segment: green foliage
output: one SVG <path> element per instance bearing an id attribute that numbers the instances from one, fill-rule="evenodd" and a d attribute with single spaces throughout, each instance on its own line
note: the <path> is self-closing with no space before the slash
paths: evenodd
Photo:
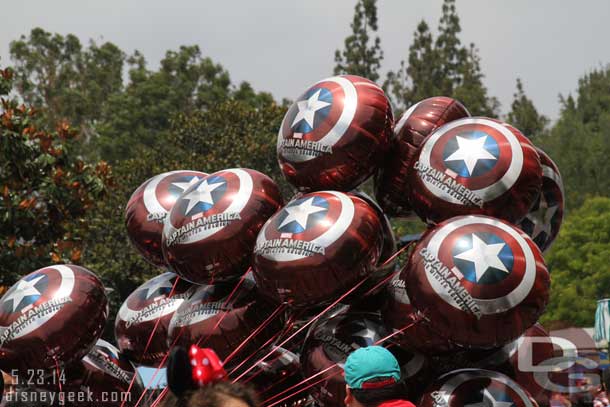
<path id="1" fill-rule="evenodd" d="M 442 14 L 438 28 L 439 34 L 435 40 L 426 22 L 422 20 L 413 35 L 413 41 L 409 49 L 408 64 L 402 61 L 399 69 L 388 73 L 384 86 L 397 108 L 403 109 L 425 98 L 442 95 L 456 98 L 462 102 L 473 115 L 497 116 L 499 105 L 498 99 L 487 96 L 487 90 L 483 83 L 484 76 L 481 70 L 478 52 L 473 43 L 468 47 L 462 46 L 459 37 L 461 29 L 455 5 L 455 0 L 444 0 Z"/>
<path id="2" fill-rule="evenodd" d="M 110 97 L 122 90 L 122 72 L 126 55 L 116 46 L 108 42 L 98 46 L 94 41 L 90 41 L 89 46 L 84 48 L 77 37 L 71 34 L 64 36 L 47 32 L 40 28 L 34 28 L 28 37 L 24 36 L 10 44 L 10 53 L 14 64 L 16 89 L 25 102 L 43 111 L 41 117 L 47 126 L 53 126 L 60 121 L 68 120 L 74 125 L 79 127 L 86 137 L 91 137 L 91 128 L 95 121 L 100 119 Z"/>
<path id="3" fill-rule="evenodd" d="M 541 136 L 549 122 L 549 120 L 546 116 L 539 114 L 532 101 L 526 95 L 521 80 L 518 78 L 516 83 L 517 91 L 514 95 L 514 99 L 511 105 L 511 110 L 507 116 L 507 121 L 520 130 L 523 134 L 532 139 L 535 139 Z"/>
<path id="4" fill-rule="evenodd" d="M 543 317 L 542 322 L 547 323 L 554 321 L 566 321 L 578 326 L 593 326 L 596 305 L 596 300 L 610 296 L 610 198 L 604 197 L 597 197 L 586 200 L 581 208 L 572 212 L 564 223 L 559 236 L 549 253 L 545 257 L 552 276 L 551 300 L 547 310 Z"/>
<path id="5" fill-rule="evenodd" d="M 130 66 L 129 75 L 129 82 L 124 92 L 114 95 L 104 112 L 104 117 L 97 130 L 100 135 L 97 143 L 101 156 L 107 158 L 112 162 L 132 157 L 133 147 L 137 145 L 152 147 L 169 131 L 171 117 L 179 112 L 188 112 L 208 107 L 229 97 L 231 81 L 228 74 L 220 65 L 216 64 L 209 58 L 203 58 L 197 46 L 183 46 L 177 51 L 168 51 L 161 63 L 158 71 L 151 71 L 146 68 L 146 62 L 143 56 L 137 52 L 127 60 Z"/>
<path id="6" fill-rule="evenodd" d="M 378 36 L 373 37 L 377 31 L 377 11 L 376 0 L 359 0 L 355 8 L 354 17 L 351 24 L 352 34 L 345 39 L 345 47 L 343 51 L 336 50 L 335 55 L 335 59 L 336 65 L 334 71 L 334 75 L 343 74 L 347 74 L 358 75 L 369 79 L 376 82 L 379 78 L 379 70 L 383 57 L 383 53 L 381 49 L 380 40 Z"/>
<path id="7" fill-rule="evenodd" d="M 567 197 L 567 206 L 572 207 L 579 207 L 588 196 L 610 196 L 610 167 L 607 162 L 610 155 L 610 68 L 591 71 L 579 80 L 579 85 L 576 99 L 570 96 L 562 99 L 562 109 L 560 118 L 548 135 L 537 139 L 541 146 L 557 164 L 562 174 Z"/>
<path id="8" fill-rule="evenodd" d="M 0 284 L 11 284 L 21 276 L 43 266 L 59 262 L 79 262 L 87 232 L 86 214 L 104 194 L 109 180 L 109 168 L 105 163 L 87 164 L 70 151 L 67 143 L 78 134 L 65 123 L 60 123 L 55 132 L 49 132 L 35 125 L 36 113 L 34 109 L 2 98 L 2 108 L 0 112 Z M 0 96 L 6 96 L 11 88 L 12 70 L 0 70 Z"/>
<path id="9" fill-rule="evenodd" d="M 246 101 L 254 106 L 273 102 L 270 93 L 256 93 L 246 81 L 234 87 L 227 71 L 208 57 L 203 57 L 198 46 L 181 46 L 178 51 L 168 50 L 157 71 L 148 69 L 144 56 L 137 51 L 129 57 L 115 45 L 107 42 L 99 46 L 92 40 L 85 49 L 77 37 L 71 34 L 64 36 L 47 32 L 40 28 L 34 28 L 29 35 L 11 43 L 10 49 L 15 68 L 17 93 L 28 103 L 41 110 L 44 123 L 52 125 L 60 120 L 66 120 L 79 127 L 84 137 L 77 146 L 78 152 L 90 158 L 102 158 L 112 163 L 132 157 L 138 146 L 153 147 L 169 133 L 171 117 L 178 113 L 186 113 L 208 108 L 230 98 Z M 123 83 L 123 68 L 128 66 L 128 82 Z"/>

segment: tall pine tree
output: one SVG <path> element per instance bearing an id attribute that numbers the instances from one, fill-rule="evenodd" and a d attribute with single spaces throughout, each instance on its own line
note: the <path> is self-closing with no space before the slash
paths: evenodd
<path id="1" fill-rule="evenodd" d="M 419 24 L 413 37 L 413 41 L 409 49 L 408 65 L 402 62 L 399 71 L 389 72 L 384 86 L 391 96 L 396 107 L 400 109 L 404 109 L 422 99 L 440 95 L 454 97 L 462 101 L 473 115 L 497 116 L 499 105 L 497 99 L 487 95 L 487 89 L 483 83 L 483 75 L 477 50 L 472 43 L 469 47 L 461 44 L 459 37 L 461 27 L 454 0 L 445 0 L 443 6 L 438 28 L 439 34 L 435 40 L 424 20 Z"/>
<path id="2" fill-rule="evenodd" d="M 539 114 L 532 101 L 526 96 L 521 79 L 517 77 L 517 81 L 516 85 L 517 89 L 514 95 L 514 99 L 511 105 L 511 110 L 507 116 L 507 121 L 520 130 L 528 137 L 534 139 L 538 138 L 544 132 L 549 120 L 546 116 Z"/>
<path id="3" fill-rule="evenodd" d="M 343 51 L 336 50 L 335 55 L 335 59 L 336 65 L 334 71 L 335 75 L 342 74 L 350 74 L 362 76 L 376 82 L 379 78 L 379 70 L 383 56 L 380 43 L 380 39 L 376 34 L 378 28 L 377 21 L 377 11 L 376 0 L 359 0 L 356 6 L 353 20 L 351 24 L 352 34 L 345 39 L 345 46 Z"/>

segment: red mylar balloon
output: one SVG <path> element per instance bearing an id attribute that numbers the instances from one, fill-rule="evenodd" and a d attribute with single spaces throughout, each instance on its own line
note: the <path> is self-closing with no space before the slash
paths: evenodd
<path id="1" fill-rule="evenodd" d="M 128 235 L 133 245 L 142 255 L 148 261 L 157 266 L 165 266 L 161 245 L 164 220 L 180 195 L 189 187 L 207 175 L 202 172 L 183 170 L 163 173 L 155 176 L 146 181 L 134 191 L 125 209 L 125 221 Z"/>
<path id="2" fill-rule="evenodd" d="M 71 401 L 70 406 L 118 406 L 125 400 L 125 406 L 134 406 L 144 386 L 135 368 L 112 344 L 100 339 L 83 359 L 73 363 L 65 368 L 59 378 L 54 378 L 56 386 L 49 386 L 55 390 L 59 389 L 59 382 L 63 382 L 62 391 L 75 394 L 83 393 L 82 401 Z"/>
<path id="3" fill-rule="evenodd" d="M 58 365 L 66 364 L 83 357 L 101 335 L 108 315 L 108 302 L 103 285 L 96 275 L 82 267 L 71 265 L 56 265 L 40 269 L 25 276 L 9 289 L 0 300 L 0 368 L 5 371 L 19 370 L 23 375 L 35 369 L 55 369 Z"/>
<path id="4" fill-rule="evenodd" d="M 376 210 L 382 225 L 383 242 L 377 266 L 367 282 L 355 295 L 358 296 L 362 293 L 376 294 L 389 284 L 379 284 L 383 279 L 387 277 L 393 272 L 397 270 L 398 264 L 398 259 L 397 257 L 390 260 L 397 251 L 396 239 L 390 221 L 376 201 L 362 191 L 353 191 L 349 193 L 358 197 L 366 201 L 372 208 Z M 371 290 L 376 287 L 376 290 Z"/>
<path id="5" fill-rule="evenodd" d="M 200 284 L 208 284 L 235 279 L 245 272 L 250 264 L 252 251 L 259 231 L 265 222 L 282 204 L 280 192 L 274 181 L 260 172 L 248 169 L 236 168 L 216 172 L 199 181 L 184 192 L 173 207 L 165 224 L 163 234 L 163 251 L 165 259 L 173 271 L 187 280 Z"/>
<path id="6" fill-rule="evenodd" d="M 323 406 L 343 406 L 345 395 L 345 381 L 340 367 L 329 368 L 335 364 L 343 364 L 350 353 L 361 347 L 370 346 L 390 334 L 376 313 L 354 312 L 348 311 L 324 320 L 315 326 L 309 334 L 303 347 L 302 360 L 305 376 L 309 377 L 328 368 L 326 372 L 316 377 L 315 381 L 326 379 L 320 383 L 314 386 L 311 391 L 312 396 Z"/>
<path id="7" fill-rule="evenodd" d="M 431 355 L 450 352 L 455 350 L 455 346 L 451 342 L 435 333 L 430 329 L 428 321 L 424 319 L 420 319 L 408 296 L 405 281 L 398 276 L 392 279 L 388 290 L 386 303 L 382 310 L 382 317 L 386 325 L 395 331 L 403 331 L 394 336 L 393 340 L 401 346 L 412 349 L 416 349 L 421 352 Z"/>
<path id="8" fill-rule="evenodd" d="M 508 223 L 486 216 L 463 216 L 450 219 L 429 230 L 415 247 L 408 264 L 399 277 L 404 281 L 410 299 L 416 309 L 423 314 L 432 330 L 442 338 L 468 348 L 491 348 L 501 346 L 515 339 L 536 322 L 547 304 L 549 296 L 550 278 L 540 251 L 530 238 Z"/>
<path id="9" fill-rule="evenodd" d="M 528 214 L 518 225 L 524 231 L 528 234 L 543 252 L 549 248 L 559 233 L 563 218 L 564 208 L 564 192 L 562 179 L 558 168 L 548 155 L 540 149 L 536 148 L 541 160 L 543 177 L 542 180 L 542 188 L 539 197 Z"/>
<path id="10" fill-rule="evenodd" d="M 413 161 L 409 175 L 409 200 L 417 214 L 426 222 L 435 223 L 459 215 L 477 214 L 493 216 L 514 223 L 522 219 L 529 211 L 538 196 L 542 183 L 542 170 L 539 156 L 531 142 L 516 129 L 492 119 L 478 117 L 455 120 L 439 128 L 424 141 L 417 156 Z"/>
<path id="11" fill-rule="evenodd" d="M 423 407 L 435 407 L 442 406 L 451 407 L 488 406 L 536 407 L 538 406 L 529 393 L 509 377 L 497 372 L 479 369 L 463 369 L 451 372 L 440 377 L 424 394 L 417 405 Z"/>
<path id="12" fill-rule="evenodd" d="M 269 339 L 282 328 L 282 321 L 279 316 L 268 320 L 269 324 L 261 329 L 257 334 L 253 334 L 274 311 L 274 306 L 260 300 L 256 295 L 256 287 L 253 281 L 246 278 L 229 301 L 228 296 L 233 290 L 234 286 L 222 284 L 200 286 L 188 300 L 183 303 L 172 318 L 167 339 L 168 343 L 175 343 L 186 348 L 193 344 L 203 347 L 212 348 L 228 366 L 235 366 L 244 358 L 255 352 Z M 244 346 L 234 354 L 230 361 L 225 360 L 245 341 Z"/>
<path id="13" fill-rule="evenodd" d="M 448 97 L 438 96 L 423 100 L 413 105 L 401 116 L 396 125 L 394 131 L 395 136 L 390 144 L 390 149 L 384 158 L 384 162 L 375 178 L 375 190 L 377 200 L 387 214 L 391 216 L 411 216 L 411 206 L 408 201 L 407 192 L 410 187 L 407 176 L 418 149 L 426 137 L 439 127 L 454 120 L 471 116 L 466 108 L 458 101 Z"/>
<path id="14" fill-rule="evenodd" d="M 115 322 L 115 337 L 121 351 L 133 362 L 144 366 L 157 367 L 168 350 L 167 340 L 168 326 L 174 313 L 186 298 L 190 296 L 194 289 L 193 285 L 181 279 L 176 283 L 177 275 L 169 271 L 146 282 L 129 295 L 119 310 Z"/>
<path id="15" fill-rule="evenodd" d="M 283 401 L 279 406 L 287 406 L 302 405 L 305 401 L 308 395 L 307 391 L 297 391 L 300 386 L 294 387 L 304 379 L 299 356 L 283 348 L 279 347 L 274 349 L 269 357 L 265 360 L 257 365 L 240 380 L 241 383 L 246 383 L 254 387 L 260 399 L 264 401 L 286 390 L 291 389 L 285 393 L 269 401 L 271 403 L 290 395 L 288 399 Z M 266 348 L 252 359 L 255 361 L 268 354 L 269 350 Z"/>
<path id="16" fill-rule="evenodd" d="M 315 306 L 338 297 L 376 269 L 383 241 L 381 221 L 375 210 L 363 200 L 355 196 L 333 191 L 322 191 L 304 195 L 300 198 L 292 201 L 268 220 L 259 234 L 254 252 L 254 276 L 262 294 L 277 301 L 291 301 L 295 307 Z"/>
<path id="17" fill-rule="evenodd" d="M 355 75 L 343 75 L 327 78 L 313 85 L 289 108 L 283 120 L 278 134 L 277 151 L 279 164 L 286 179 L 301 191 L 313 191 L 327 189 L 348 191 L 356 187 L 373 174 L 387 150 L 393 123 L 393 117 L 390 103 L 382 89 L 370 80 Z"/>

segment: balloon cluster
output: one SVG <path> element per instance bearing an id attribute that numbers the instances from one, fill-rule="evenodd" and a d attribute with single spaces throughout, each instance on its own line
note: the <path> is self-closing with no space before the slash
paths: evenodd
<path id="1" fill-rule="evenodd" d="M 147 281 L 128 296 L 116 315 L 115 336 L 119 350 L 104 353 L 136 365 L 162 367 L 174 347 L 211 347 L 223 361 L 229 378 L 253 384 L 269 406 L 300 404 L 309 399 L 320 405 L 342 405 L 345 386 L 340 367 L 351 350 L 380 343 L 390 349 L 399 359 L 410 397 L 425 405 L 443 403 L 453 406 L 501 401 L 530 406 L 550 394 L 530 373 L 520 371 L 515 357 L 525 337 L 547 334 L 536 324 L 549 299 L 550 276 L 541 253 L 551 245 L 560 228 L 563 211 L 563 189 L 557 166 L 516 128 L 493 118 L 472 117 L 461 103 L 449 97 L 434 97 L 414 104 L 395 123 L 390 102 L 381 88 L 365 78 L 346 74 L 325 79 L 308 88 L 287 111 L 277 134 L 277 157 L 282 173 L 299 192 L 285 204 L 278 186 L 269 176 L 247 168 L 221 169 L 211 174 L 187 170 L 165 172 L 146 181 L 133 193 L 124 213 L 129 238 L 143 258 L 167 271 Z M 77 266 L 52 266 L 23 277 L 0 301 L 0 367 L 53 369 L 59 365 L 75 365 L 74 371 L 92 371 L 83 358 L 98 340 L 107 315 L 104 288 L 93 274 Z M 419 217 L 427 225 L 422 237 L 398 250 L 389 217 Z M 375 199 L 356 189 L 373 177 Z M 102 381 L 97 370 L 84 380 Z M 107 387 L 123 385 L 107 378 Z M 553 346 L 544 350 L 552 358 Z"/>

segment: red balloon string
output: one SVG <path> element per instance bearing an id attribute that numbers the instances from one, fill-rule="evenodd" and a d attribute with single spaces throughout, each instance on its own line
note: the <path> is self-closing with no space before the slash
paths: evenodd
<path id="1" fill-rule="evenodd" d="M 55 379 L 57 382 L 59 393 L 58 395 L 60 399 L 60 403 L 63 402 L 64 397 L 63 396 L 61 378 L 61 371 L 60 366 L 56 357 L 52 357 L 55 363 L 55 374 L 57 375 Z"/>
<path id="2" fill-rule="evenodd" d="M 221 308 L 225 308 L 230 305 L 234 295 L 236 294 L 238 290 L 241 286 L 247 275 L 251 269 L 250 267 L 241 277 L 239 281 L 233 289 L 223 304 Z M 204 338 L 203 336 L 197 341 L 196 346 L 201 346 L 205 345 L 205 344 L 220 325 L 228 313 L 228 311 L 223 311 L 218 321 L 213 328 L 210 333 Z"/>
<path id="3" fill-rule="evenodd" d="M 137 401 L 134 407 L 138 407 L 144 396 L 154 381 L 157 375 L 163 367 L 172 350 L 176 345 L 182 334 L 185 327 L 182 327 L 174 340 L 168 349 L 155 371 L 146 385 L 141 395 Z M 151 395 L 146 399 L 147 404 L 154 396 L 154 392 L 151 392 Z"/>
<path id="4" fill-rule="evenodd" d="M 380 267 L 383 267 L 387 265 L 393 261 L 394 259 L 407 250 L 416 242 L 412 241 L 407 244 L 400 249 L 391 256 L 385 261 L 381 265 Z"/>
<path id="5" fill-rule="evenodd" d="M 317 373 L 316 373 L 311 376 L 302 380 L 301 382 L 297 383 L 290 387 L 270 397 L 261 403 L 264 404 L 273 400 L 292 390 L 313 379 L 338 366 L 339 364 L 335 363 Z M 292 397 L 297 394 L 303 391 L 303 389 L 299 389 L 299 390 L 291 394 L 288 398 Z"/>
<path id="6" fill-rule="evenodd" d="M 298 391 L 283 398 L 271 404 L 265 406 L 268 407 L 272 407 L 277 405 L 293 397 L 297 394 L 306 390 L 337 375 L 343 371 L 339 368 L 338 370 L 332 373 L 328 376 L 322 378 L 312 383 L 311 383 Z M 264 402 L 263 405 L 265 405 Z"/>
<path id="7" fill-rule="evenodd" d="M 161 320 L 162 316 L 159 316 L 156 321 L 152 331 L 148 339 L 145 347 L 139 362 L 138 364 L 139 366 L 142 359 L 149 347 L 151 343 L 158 326 Z M 168 298 L 172 297 L 174 293 L 178 283 L 180 281 L 180 277 L 176 277 L 176 279 L 169 294 L 168 293 Z M 126 393 L 130 393 L 133 386 L 137 377 L 138 372 L 136 372 L 129 385 Z M 128 400 L 123 400 L 120 407 L 124 407 L 125 403 Z M 136 405 L 138 404 L 142 397 L 141 396 Z M 147 389 L 142 393 L 144 394 Z"/>
<path id="8" fill-rule="evenodd" d="M 160 393 L 153 403 L 152 402 L 151 407 L 155 407 L 159 405 L 159 404 L 163 399 L 167 393 L 168 391 L 168 387 L 165 387 Z"/>
<path id="9" fill-rule="evenodd" d="M 242 343 L 235 348 L 232 353 L 227 356 L 224 360 L 224 364 L 228 363 L 246 344 L 249 341 L 255 336 L 257 335 L 274 320 L 276 316 L 286 308 L 286 303 L 280 304 L 266 320 L 262 322 L 260 326 L 253 331 L 247 338 L 242 341 Z"/>
<path id="10" fill-rule="evenodd" d="M 423 318 L 422 316 L 418 315 L 414 317 L 413 318 L 412 322 L 400 329 L 395 331 L 389 335 L 385 337 L 380 339 L 374 343 L 374 345 L 378 345 L 384 342 L 393 337 L 402 333 L 406 330 L 412 327 L 420 322 Z"/>
<path id="11" fill-rule="evenodd" d="M 240 368 L 260 351 L 260 350 L 265 348 L 282 336 L 283 333 L 288 331 L 292 328 L 293 324 L 293 318 L 289 318 L 284 329 L 279 331 L 270 338 L 261 346 L 241 362 L 234 368 L 230 371 L 228 373 L 229 376 L 236 373 Z"/>
<path id="12" fill-rule="evenodd" d="M 286 400 L 291 398 L 304 391 L 320 383 L 333 377 L 342 372 L 341 368 L 333 373 L 303 388 L 298 389 L 287 396 L 271 404 L 267 405 L 267 403 L 288 392 L 321 375 L 338 366 L 339 364 L 335 363 L 296 384 L 285 390 L 263 401 L 263 405 L 267 407 L 272 407 Z M 378 340 L 373 344 L 380 345 L 392 337 L 401 333 L 415 325 L 423 318 L 420 316 L 416 316 L 413 321 L 402 328 L 387 336 Z"/>
<path id="13" fill-rule="evenodd" d="M 256 366 L 271 356 L 277 347 L 281 347 L 288 342 L 297 335 L 303 330 L 309 326 L 323 315 L 338 304 L 343 299 L 356 290 L 363 284 L 367 281 L 368 277 L 366 277 L 358 283 L 353 287 L 343 294 L 327 307 L 322 311 L 311 319 L 300 328 L 287 338 L 283 340 L 280 344 L 276 345 L 273 349 L 262 358 L 256 362 L 233 381 L 236 382 L 249 372 Z"/>
<path id="14" fill-rule="evenodd" d="M 241 383 L 247 383 L 251 381 L 259 375 L 265 370 L 261 369 L 259 371 L 245 379 L 246 380 L 242 380 Z M 278 355 L 274 358 L 268 361 L 269 363 L 270 364 L 271 364 L 279 359 L 283 356 L 281 352 L 278 352 Z M 273 385 L 269 387 L 273 387 Z"/>
<path id="15" fill-rule="evenodd" d="M 143 357 L 146 353 L 151 343 L 155 333 L 162 318 L 162 316 L 158 316 L 157 320 L 149 337 L 141 357 L 139 363 L 140 364 Z M 179 283 L 180 279 L 180 277 L 176 277 L 176 279 L 169 294 L 167 298 L 171 298 L 174 294 L 178 283 Z"/>

